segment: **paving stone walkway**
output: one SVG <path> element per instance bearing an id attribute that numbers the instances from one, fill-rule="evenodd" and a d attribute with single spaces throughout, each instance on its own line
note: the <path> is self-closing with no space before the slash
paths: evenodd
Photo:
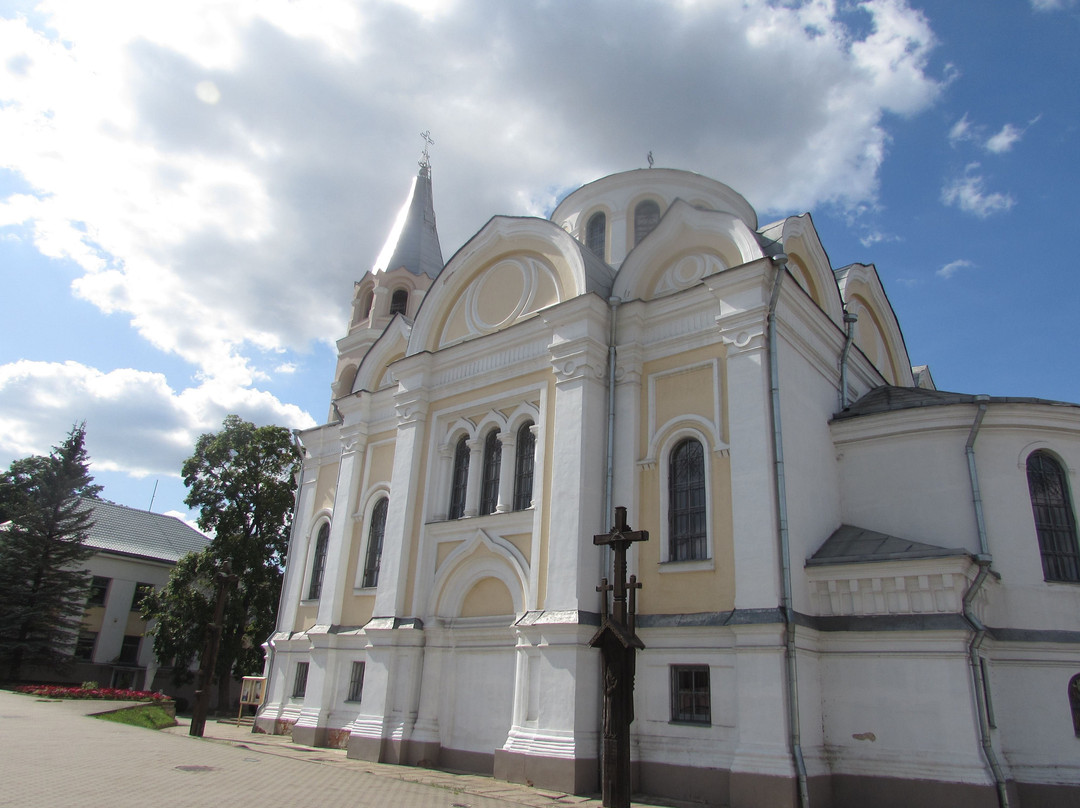
<path id="1" fill-rule="evenodd" d="M 251 733 L 250 728 L 208 721 L 203 739 L 189 737 L 186 719 L 177 727 L 158 732 L 94 719 L 89 714 L 130 706 L 119 702 L 46 700 L 0 690 L 0 808 L 146 808 L 210 808 L 272 805 L 329 808 L 550 808 L 601 808 L 599 800 L 497 781 L 488 777 L 349 760 L 344 751 L 299 746 L 286 737 Z M 634 802 L 635 806 L 672 804 Z"/>

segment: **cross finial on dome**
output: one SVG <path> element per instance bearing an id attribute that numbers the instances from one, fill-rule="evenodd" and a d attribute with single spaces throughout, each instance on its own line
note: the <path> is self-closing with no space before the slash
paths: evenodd
<path id="1" fill-rule="evenodd" d="M 427 130 L 419 134 L 425 142 L 425 146 L 422 153 L 422 158 L 419 164 L 421 176 L 430 176 L 430 162 L 429 147 L 435 145 L 435 141 L 430 137 L 430 130 Z"/>

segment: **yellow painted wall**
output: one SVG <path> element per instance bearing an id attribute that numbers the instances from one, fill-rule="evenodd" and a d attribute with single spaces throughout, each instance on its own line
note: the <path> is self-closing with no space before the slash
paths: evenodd
<path id="1" fill-rule="evenodd" d="M 514 614 L 514 608 L 512 596 L 502 581 L 491 577 L 481 579 L 470 590 L 465 597 L 461 610 L 460 617 L 475 617 Z"/>
<path id="2" fill-rule="evenodd" d="M 333 508 L 339 465 L 338 461 L 320 467 L 316 484 L 316 490 L 314 500 L 314 512 Z"/>
<path id="3" fill-rule="evenodd" d="M 373 614 L 375 602 L 375 594 L 354 595 L 350 593 L 346 598 L 342 611 L 341 624 L 349 626 L 362 626 L 369 622 Z"/>
<path id="4" fill-rule="evenodd" d="M 310 604 L 308 605 L 300 605 L 297 610 L 297 614 L 293 629 L 294 632 L 298 632 L 305 631 L 315 625 L 318 612 L 318 604 Z"/>

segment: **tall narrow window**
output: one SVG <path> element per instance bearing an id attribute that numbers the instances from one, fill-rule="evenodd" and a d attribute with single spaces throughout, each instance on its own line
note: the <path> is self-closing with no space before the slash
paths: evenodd
<path id="1" fill-rule="evenodd" d="M 408 291 L 404 289 L 397 289 L 392 294 L 389 311 L 390 315 L 398 313 L 406 315 L 408 303 Z"/>
<path id="2" fill-rule="evenodd" d="M 74 651 L 74 658 L 79 661 L 91 662 L 93 658 L 93 654 L 96 641 L 98 635 L 97 632 L 80 631 L 76 643 Z"/>
<path id="3" fill-rule="evenodd" d="M 529 421 L 522 425 L 517 431 L 516 444 L 514 494 L 513 509 L 516 511 L 530 508 L 532 503 L 533 479 L 535 460 L 535 436 L 533 432 L 533 423 Z"/>
<path id="4" fill-rule="evenodd" d="M 464 514 L 470 456 L 470 452 L 466 435 L 462 436 L 457 443 L 454 455 L 450 503 L 448 516 L 451 520 L 461 518 Z"/>
<path id="5" fill-rule="evenodd" d="M 695 439 L 685 439 L 675 446 L 670 455 L 668 516 L 669 536 L 669 561 L 701 560 L 707 558 L 707 517 L 704 466 L 704 455 L 702 444 Z"/>
<path id="6" fill-rule="evenodd" d="M 104 606 L 106 602 L 109 586 L 111 579 L 107 577 L 98 576 L 94 576 L 90 588 L 87 606 Z"/>
<path id="7" fill-rule="evenodd" d="M 363 683 L 365 668 L 365 662 L 361 661 L 354 661 L 352 664 L 350 682 L 347 701 L 354 702 L 360 702 L 362 699 Z"/>
<path id="8" fill-rule="evenodd" d="M 605 258 L 606 236 L 606 217 L 604 213 L 599 212 L 591 216 L 586 225 L 586 247 L 603 259 Z"/>
<path id="9" fill-rule="evenodd" d="M 501 464 L 501 444 L 498 438 L 498 430 L 492 429 L 485 438 L 483 457 L 483 469 L 480 508 L 480 515 L 492 514 L 496 509 L 498 500 L 499 479 Z"/>
<path id="10" fill-rule="evenodd" d="M 1074 734 L 1080 738 L 1080 673 L 1070 679 L 1068 686 L 1068 695 L 1071 711 L 1074 728 Z"/>
<path id="11" fill-rule="evenodd" d="M 660 209 L 658 204 L 651 200 L 646 200 L 636 206 L 634 214 L 634 242 L 635 246 L 643 240 L 658 224 L 660 220 Z"/>
<path id="12" fill-rule="evenodd" d="M 321 589 L 327 553 L 330 528 L 329 523 L 324 523 L 320 528 L 315 545 L 311 575 L 308 594 L 308 599 L 318 599 L 321 594 Z"/>
<path id="13" fill-rule="evenodd" d="M 1047 452 L 1037 451 L 1029 456 L 1027 463 L 1027 475 L 1036 531 L 1040 549 L 1045 581 L 1080 582 L 1080 552 L 1078 548 L 1076 521 L 1070 499 L 1066 477 L 1062 465 Z"/>
<path id="14" fill-rule="evenodd" d="M 372 512 L 362 585 L 364 588 L 377 586 L 387 511 L 389 501 L 385 498 L 381 498 L 376 504 Z"/>
<path id="15" fill-rule="evenodd" d="M 705 665 L 673 665 L 671 669 L 671 718 L 672 722 L 703 724 L 711 724 L 711 698 L 709 668 Z"/>
<path id="16" fill-rule="evenodd" d="M 309 667 L 309 662 L 299 662 L 296 667 L 292 697 L 295 698 L 302 698 L 305 696 Z"/>
<path id="17" fill-rule="evenodd" d="M 138 663 L 138 657 L 141 644 L 141 636 L 137 635 L 125 635 L 123 638 L 120 653 L 117 661 L 121 664 L 134 665 Z"/>

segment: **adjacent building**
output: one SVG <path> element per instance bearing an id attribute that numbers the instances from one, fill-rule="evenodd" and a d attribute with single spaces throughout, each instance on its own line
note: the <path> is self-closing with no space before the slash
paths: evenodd
<path id="1" fill-rule="evenodd" d="M 580 793 L 597 790 L 600 689 L 598 653 L 587 645 L 599 623 L 598 583 L 611 564 L 591 537 L 610 528 L 614 506 L 627 506 L 631 525 L 651 535 L 632 550 L 640 635 L 633 730 L 635 786 L 642 792 L 724 806 L 1075 805 L 1080 796 L 1080 565 L 1072 490 L 1080 460 L 1080 407 L 1067 403 L 938 392 L 926 367 L 912 368 L 894 311 L 872 264 L 833 269 L 808 214 L 761 225 L 747 200 L 720 182 L 685 171 L 646 168 L 605 177 L 572 192 L 545 219 L 495 216 L 444 264 L 436 230 L 429 169 L 425 161 L 387 248 L 355 287 L 350 323 L 339 344 L 329 423 L 300 432 L 304 461 L 277 631 L 267 644 L 269 687 L 257 725 L 310 744 L 347 748 L 350 757 L 487 772 L 499 778 Z"/>

